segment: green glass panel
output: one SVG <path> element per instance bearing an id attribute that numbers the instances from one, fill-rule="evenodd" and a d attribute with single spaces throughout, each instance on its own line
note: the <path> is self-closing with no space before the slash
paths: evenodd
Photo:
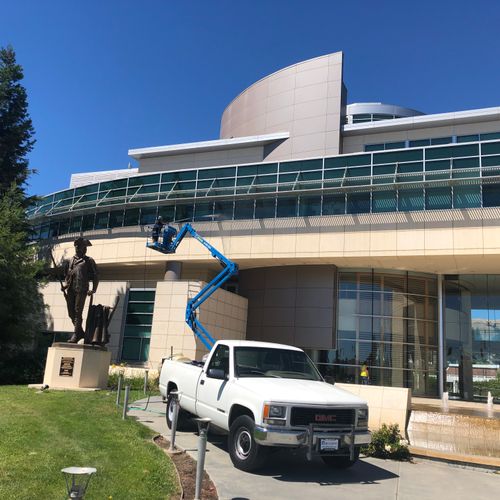
<path id="1" fill-rule="evenodd" d="M 336 194 L 334 195 L 327 195 L 323 196 L 323 209 L 322 211 L 323 215 L 328 215 L 345 214 L 345 194 Z"/>
<path id="2" fill-rule="evenodd" d="M 396 165 L 394 164 L 388 164 L 390 165 L 374 166 L 373 169 L 373 175 L 392 174 L 396 173 L 395 172 Z"/>
<path id="3" fill-rule="evenodd" d="M 158 207 L 158 215 L 163 217 L 164 222 L 170 222 L 174 220 L 175 214 L 175 205 L 164 205 Z"/>
<path id="4" fill-rule="evenodd" d="M 159 189 L 159 185 L 157 184 L 153 185 L 143 186 L 141 186 L 138 191 L 138 195 L 145 194 L 153 193 L 157 193 Z"/>
<path id="5" fill-rule="evenodd" d="M 151 336 L 151 331 L 152 327 L 149 325 L 129 325 L 127 324 L 124 329 L 124 337 L 148 338 Z"/>
<path id="6" fill-rule="evenodd" d="M 167 173 L 163 173 L 161 177 L 161 183 L 169 183 L 178 181 L 182 181 L 195 180 L 197 171 L 195 170 L 188 170 L 190 171 L 171 172 Z"/>
<path id="7" fill-rule="evenodd" d="M 475 168 L 477 169 L 470 169 L 458 171 L 456 170 L 452 171 L 452 178 L 475 178 L 480 177 L 480 172 L 479 168 Z"/>
<path id="8" fill-rule="evenodd" d="M 127 325 L 152 325 L 153 323 L 153 315 L 151 314 L 131 314 L 127 313 Z"/>
<path id="9" fill-rule="evenodd" d="M 373 151 L 384 150 L 384 144 L 373 144 L 369 145 L 365 145 L 364 147 L 364 151 L 367 152 Z"/>
<path id="10" fill-rule="evenodd" d="M 172 191 L 175 185 L 175 183 L 165 183 L 160 185 L 160 192 L 163 193 Z"/>
<path id="11" fill-rule="evenodd" d="M 430 139 L 431 145 L 436 145 L 452 143 L 453 141 L 452 137 L 443 137 L 439 138 L 432 138 Z"/>
<path id="12" fill-rule="evenodd" d="M 194 220 L 211 220 L 213 216 L 213 202 L 196 202 L 194 216 Z"/>
<path id="13" fill-rule="evenodd" d="M 174 188 L 174 192 L 177 191 L 184 191 L 195 190 L 196 184 L 196 182 L 184 181 L 182 182 L 178 182 Z"/>
<path id="14" fill-rule="evenodd" d="M 229 167 L 227 168 L 205 169 L 200 169 L 198 172 L 198 179 L 201 180 L 206 179 L 221 178 L 234 177 L 236 174 L 236 167 Z"/>
<path id="15" fill-rule="evenodd" d="M 153 290 L 130 290 L 129 293 L 129 302 L 133 302 L 137 301 L 144 302 L 154 302 L 155 298 L 155 291 Z"/>
<path id="16" fill-rule="evenodd" d="M 125 210 L 124 222 L 124 226 L 129 226 L 138 225 L 139 221 L 140 211 L 140 209 L 136 208 L 132 209 L 129 209 Z"/>
<path id="17" fill-rule="evenodd" d="M 197 189 L 207 189 L 211 187 L 214 183 L 214 180 L 205 180 L 201 181 L 199 180 L 197 184 Z"/>
<path id="18" fill-rule="evenodd" d="M 299 161 L 280 163 L 279 169 L 280 173 L 295 172 L 299 171 L 316 170 L 322 170 L 322 159 L 317 159 L 315 160 L 309 160 Z"/>
<path id="19" fill-rule="evenodd" d="M 277 182 L 277 175 L 267 175 L 263 176 L 256 176 L 254 184 L 264 185 L 265 184 L 276 184 Z"/>
<path id="20" fill-rule="evenodd" d="M 411 150 L 392 152 L 380 153 L 373 153 L 373 164 L 396 163 L 418 161 L 422 160 L 423 156 L 423 149 L 417 149 Z"/>
<path id="21" fill-rule="evenodd" d="M 406 144 L 406 142 L 404 141 L 399 142 L 385 143 L 385 150 L 396 149 L 400 149 L 405 148 Z"/>
<path id="22" fill-rule="evenodd" d="M 103 182 L 100 183 L 99 190 L 101 191 L 105 191 L 122 188 L 126 188 L 128 179 L 120 179 L 116 180 Z"/>
<path id="23" fill-rule="evenodd" d="M 409 141 L 409 147 L 413 148 L 414 147 L 420 147 L 429 146 L 430 144 L 430 139 L 422 139 L 418 140 L 415 140 Z"/>
<path id="24" fill-rule="evenodd" d="M 255 203 L 255 219 L 270 218 L 275 218 L 275 208 L 276 202 L 275 198 L 266 198 L 264 199 L 257 199 Z"/>
<path id="25" fill-rule="evenodd" d="M 488 133 L 480 134 L 480 139 L 483 141 L 491 140 L 500 139 L 500 132 L 496 132 L 492 133 Z"/>
<path id="26" fill-rule="evenodd" d="M 391 212 L 396 211 L 397 207 L 397 195 L 396 191 L 374 191 L 372 194 L 372 211 L 377 213 L 380 212 Z"/>
<path id="27" fill-rule="evenodd" d="M 193 204 L 177 204 L 176 207 L 176 213 L 175 220 L 179 222 L 187 222 L 192 221 L 194 208 Z"/>
<path id="28" fill-rule="evenodd" d="M 298 197 L 292 198 L 277 198 L 277 217 L 296 217 L 297 215 Z"/>
<path id="29" fill-rule="evenodd" d="M 349 177 L 353 177 L 370 176 L 371 174 L 371 168 L 369 167 L 364 167 L 360 168 L 348 168 L 346 172 L 346 176 Z"/>
<path id="30" fill-rule="evenodd" d="M 153 175 L 142 176 L 130 177 L 129 180 L 129 187 L 136 186 L 152 184 L 159 184 L 160 182 L 160 174 L 157 174 Z"/>
<path id="31" fill-rule="evenodd" d="M 380 175 L 372 178 L 372 184 L 376 185 L 379 184 L 386 184 L 393 183 L 395 178 L 394 175 Z"/>
<path id="32" fill-rule="evenodd" d="M 72 189 L 70 190 L 68 190 L 60 192 L 54 194 L 54 201 L 57 201 L 62 200 L 68 198 L 72 198 L 74 193 L 74 190 Z"/>
<path id="33" fill-rule="evenodd" d="M 91 194 L 83 195 L 78 201 L 77 205 L 97 200 L 97 193 L 95 193 Z"/>
<path id="34" fill-rule="evenodd" d="M 234 218 L 235 220 L 254 219 L 254 200 L 235 200 Z"/>
<path id="35" fill-rule="evenodd" d="M 439 160 L 437 161 L 426 161 L 425 166 L 426 173 L 427 172 L 437 171 L 444 170 L 449 170 L 451 167 L 451 161 L 449 160 Z"/>
<path id="36" fill-rule="evenodd" d="M 141 340 L 133 338 L 124 338 L 123 342 L 122 353 L 122 359 L 126 361 L 137 361 L 140 359 L 141 349 Z"/>
<path id="37" fill-rule="evenodd" d="M 499 166 L 500 164 L 500 154 L 499 156 L 494 156 L 484 157 L 483 156 L 481 161 L 483 167 L 494 166 Z"/>
<path id="38" fill-rule="evenodd" d="M 59 230 L 59 234 L 62 235 L 67 234 L 69 231 L 70 220 L 68 219 L 64 219 L 60 221 Z"/>
<path id="39" fill-rule="evenodd" d="M 299 216 L 314 216 L 321 215 L 321 196 L 301 196 L 299 206 Z"/>
<path id="40" fill-rule="evenodd" d="M 387 114 L 383 114 L 377 113 L 379 114 L 373 114 L 372 116 L 372 120 L 374 121 L 378 121 L 392 119 L 394 118 L 394 115 Z"/>
<path id="41" fill-rule="evenodd" d="M 98 191 L 99 185 L 97 184 L 92 184 L 94 185 L 89 185 L 76 188 L 75 191 L 75 197 L 78 197 L 85 194 L 93 193 Z"/>
<path id="42" fill-rule="evenodd" d="M 498 154 L 500 154 L 500 142 L 496 142 L 492 143 L 483 143 L 481 146 L 481 150 L 483 155 Z"/>
<path id="43" fill-rule="evenodd" d="M 129 302 L 127 312 L 130 313 L 153 313 L 154 311 L 154 303 L 141 303 Z"/>
<path id="44" fill-rule="evenodd" d="M 215 220 L 233 220 L 233 211 L 234 205 L 233 201 L 222 201 L 220 202 L 215 202 L 214 215 Z"/>
<path id="45" fill-rule="evenodd" d="M 426 188 L 425 197 L 425 205 L 426 209 L 444 209 L 451 208 L 452 206 L 451 188 L 447 187 L 437 187 L 433 188 Z"/>
<path id="46" fill-rule="evenodd" d="M 471 142 L 475 141 L 479 141 L 479 134 L 475 134 L 473 135 L 469 135 L 459 136 L 458 135 L 456 139 L 457 143 Z"/>
<path id="47" fill-rule="evenodd" d="M 481 190 L 479 185 L 472 185 L 468 186 L 453 186 L 453 204 L 454 208 L 464 208 L 481 207 Z"/>
<path id="48" fill-rule="evenodd" d="M 123 226 L 124 218 L 124 211 L 122 210 L 117 210 L 115 211 L 111 211 L 110 213 L 109 222 L 109 226 L 110 228 L 121 227 Z"/>
<path id="49" fill-rule="evenodd" d="M 273 163 L 271 164 L 258 165 L 242 166 L 238 167 L 238 177 L 243 176 L 249 176 L 270 174 L 277 173 L 278 169 L 278 163 Z"/>
<path id="50" fill-rule="evenodd" d="M 152 224 L 156 221 L 157 215 L 157 207 L 153 207 L 149 208 L 143 207 L 141 210 L 140 220 L 140 224 L 143 225 Z"/>
<path id="51" fill-rule="evenodd" d="M 140 361 L 144 362 L 148 360 L 149 354 L 150 343 L 150 339 L 143 339 L 142 342 L 141 346 Z"/>
<path id="52" fill-rule="evenodd" d="M 483 186 L 482 190 L 483 200 L 483 207 L 496 207 L 500 206 L 500 184 L 488 184 Z"/>
<path id="53" fill-rule="evenodd" d="M 487 169 L 483 169 L 482 172 L 482 176 L 484 177 L 488 177 L 500 175 L 500 168 L 488 167 Z"/>
<path id="54" fill-rule="evenodd" d="M 97 229 L 105 229 L 108 227 L 109 219 L 109 212 L 102 212 L 96 214 L 94 228 Z"/>
<path id="55" fill-rule="evenodd" d="M 81 231 L 82 217 L 83 216 L 79 216 L 71 218 L 69 233 L 79 232 Z"/>
<path id="56" fill-rule="evenodd" d="M 237 178 L 237 186 L 247 186 L 252 184 L 255 178 L 256 177 L 243 177 L 241 178 Z"/>
<path id="57" fill-rule="evenodd" d="M 412 163 L 400 164 L 397 169 L 398 173 L 422 172 L 423 170 L 423 162 L 414 162 Z"/>
<path id="58" fill-rule="evenodd" d="M 452 168 L 456 169 L 465 168 L 478 168 L 479 166 L 479 158 L 477 157 L 470 157 L 472 158 L 453 159 L 452 166 L 453 164 Z"/>
<path id="59" fill-rule="evenodd" d="M 279 183 L 292 183 L 299 179 L 299 174 L 297 173 L 292 173 L 290 174 L 280 174 L 279 177 Z"/>
<path id="60" fill-rule="evenodd" d="M 452 146 L 440 148 L 430 148 L 426 149 L 426 159 L 431 159 L 452 158 L 472 156 L 479 156 L 479 144 L 471 144 L 469 145 L 462 145 Z"/>
<path id="61" fill-rule="evenodd" d="M 348 193 L 347 198 L 347 213 L 351 214 L 366 213 L 370 213 L 370 193 Z"/>
<path id="62" fill-rule="evenodd" d="M 327 179 L 342 179 L 345 175 L 346 171 L 345 167 L 341 169 L 329 170 L 324 172 L 324 178 Z"/>
<path id="63" fill-rule="evenodd" d="M 325 169 L 335 168 L 349 166 L 357 166 L 370 165 L 371 161 L 371 154 L 359 154 L 361 155 L 339 156 L 325 159 Z"/>
<path id="64" fill-rule="evenodd" d="M 409 211 L 424 210 L 424 194 L 423 189 L 399 189 L 398 192 L 398 211 Z"/>

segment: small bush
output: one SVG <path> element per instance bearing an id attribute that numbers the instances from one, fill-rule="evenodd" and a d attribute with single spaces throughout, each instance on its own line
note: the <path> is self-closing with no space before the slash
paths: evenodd
<path id="1" fill-rule="evenodd" d="M 372 434 L 372 440 L 370 444 L 362 449 L 362 452 L 369 456 L 386 459 L 403 460 L 410 460 L 411 457 L 409 452 L 408 443 L 401 435 L 397 424 L 389 425 L 383 424 L 381 428 Z"/>
<path id="2" fill-rule="evenodd" d="M 127 385 L 130 385 L 131 390 L 143 390 L 144 384 L 144 376 L 135 376 L 133 377 L 124 377 L 122 388 L 123 388 Z M 108 387 L 113 390 L 117 389 L 118 383 L 118 373 L 114 373 L 109 375 L 108 382 Z M 155 391 L 159 390 L 158 384 L 159 380 L 157 376 L 153 377 L 150 376 L 148 379 L 148 390 Z"/>

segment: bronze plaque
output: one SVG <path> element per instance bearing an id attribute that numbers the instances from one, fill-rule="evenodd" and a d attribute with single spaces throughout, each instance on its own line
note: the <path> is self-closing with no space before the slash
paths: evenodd
<path id="1" fill-rule="evenodd" d="M 59 376 L 67 376 L 71 377 L 73 376 L 73 372 L 75 359 L 74 357 L 62 357 L 61 360 Z"/>

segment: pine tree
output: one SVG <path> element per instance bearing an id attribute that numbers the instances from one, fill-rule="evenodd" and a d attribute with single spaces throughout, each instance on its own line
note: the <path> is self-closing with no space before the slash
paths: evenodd
<path id="1" fill-rule="evenodd" d="M 44 304 L 39 290 L 41 271 L 45 263 L 36 259 L 37 247 L 29 242 L 30 227 L 25 208 L 30 203 L 23 190 L 30 172 L 27 156 L 34 146 L 34 131 L 28 112 L 26 91 L 20 82 L 24 76 L 21 66 L 17 64 L 13 47 L 0 48 L 0 384 L 24 381 L 28 381 L 33 374 L 33 362 L 27 361 L 34 356 L 33 348 L 40 333 L 44 319 Z M 24 363 L 27 367 L 19 366 Z"/>
<path id="2" fill-rule="evenodd" d="M 32 149 L 35 142 L 33 125 L 28 113 L 27 92 L 20 82 L 23 78 L 23 71 L 21 66 L 16 63 L 16 56 L 12 47 L 0 48 L 0 195 L 9 190 L 12 184 L 23 190 L 27 178 L 30 173 L 27 155 Z"/>

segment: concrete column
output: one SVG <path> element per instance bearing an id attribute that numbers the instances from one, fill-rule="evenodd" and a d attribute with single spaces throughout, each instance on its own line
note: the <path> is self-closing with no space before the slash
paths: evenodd
<path id="1" fill-rule="evenodd" d="M 177 261 L 171 261 L 167 262 L 166 267 L 164 278 L 165 281 L 176 281 L 180 280 L 181 277 L 182 263 Z"/>

